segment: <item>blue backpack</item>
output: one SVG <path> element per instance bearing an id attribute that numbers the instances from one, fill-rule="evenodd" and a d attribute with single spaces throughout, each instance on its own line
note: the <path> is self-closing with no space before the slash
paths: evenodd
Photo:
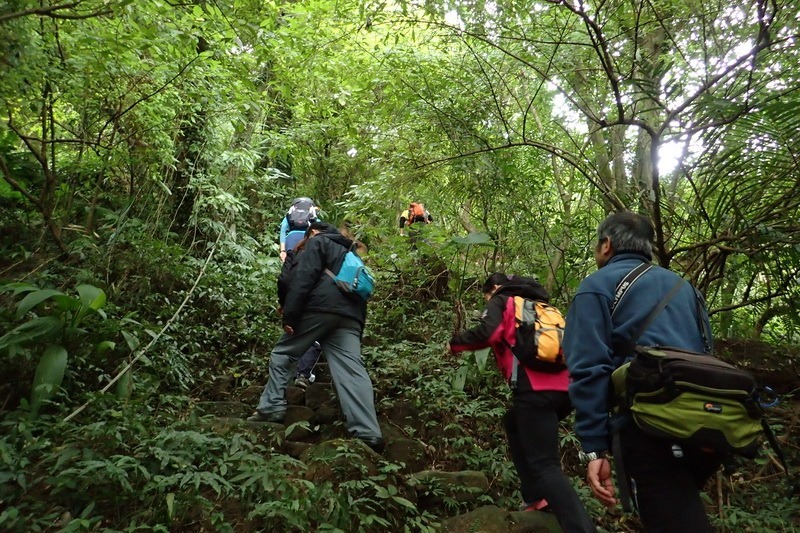
<path id="1" fill-rule="evenodd" d="M 371 297 L 374 291 L 375 280 L 362 260 L 354 251 L 348 251 L 340 268 L 338 274 L 334 275 L 329 269 L 324 269 L 341 291 L 348 295 L 354 295 L 365 301 Z"/>

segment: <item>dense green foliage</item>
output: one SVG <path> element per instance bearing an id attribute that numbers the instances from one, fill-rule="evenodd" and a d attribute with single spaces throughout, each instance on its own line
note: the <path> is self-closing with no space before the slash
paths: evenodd
<path id="1" fill-rule="evenodd" d="M 160 0 L 13 0 L 0 5 L 0 451 L 0 530 L 387 530 L 424 530 L 463 508 L 450 501 L 437 516 L 412 505 L 392 463 L 339 487 L 302 480 L 296 462 L 249 433 L 219 430 L 197 416 L 196 402 L 218 398 L 216 384 L 225 377 L 238 389 L 263 383 L 267 355 L 280 330 L 276 314 L 277 228 L 292 196 L 315 197 L 326 219 L 347 228 L 371 248 L 367 259 L 379 279 L 363 347 L 383 412 L 410 401 L 426 423 L 417 430 L 436 468 L 482 470 L 493 475 L 490 496 L 496 504 L 515 507 L 513 468 L 506 457 L 499 417 L 506 393 L 483 353 L 457 361 L 444 354 L 443 344 L 481 305 L 475 285 L 494 269 L 539 276 L 563 309 L 592 264 L 593 228 L 609 210 L 632 209 L 651 215 L 658 228 L 657 259 L 691 279 L 707 296 L 716 334 L 796 346 L 800 341 L 800 167 L 795 156 L 800 150 L 800 52 L 795 2 L 760 0 L 740 6 L 685 0 L 658 2 L 535 0 L 507 2 L 269 2 L 258 0 L 176 3 Z M 775 471 L 767 459 L 720 479 L 708 502 L 720 528 L 738 530 L 797 528 L 799 507 L 774 489 Z M 597 506 L 579 480 L 574 437 L 568 425 L 563 432 L 566 467 L 598 521 L 613 530 L 634 529 L 635 521 Z M 423 200 L 435 218 L 416 251 L 398 234 L 397 217 L 409 200 Z M 776 348 L 768 366 L 796 389 L 797 353 Z M 788 410 L 772 421 L 787 442 L 796 441 L 797 423 Z"/>

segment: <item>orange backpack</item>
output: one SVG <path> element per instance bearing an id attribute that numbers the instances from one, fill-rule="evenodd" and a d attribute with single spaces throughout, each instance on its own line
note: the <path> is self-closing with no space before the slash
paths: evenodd
<path id="1" fill-rule="evenodd" d="M 521 297 L 514 297 L 514 303 L 516 330 L 516 344 L 511 348 L 514 355 L 523 366 L 542 372 L 560 372 L 566 368 L 561 343 L 564 331 L 565 321 L 558 309 L 542 301 L 526 299 Z"/>

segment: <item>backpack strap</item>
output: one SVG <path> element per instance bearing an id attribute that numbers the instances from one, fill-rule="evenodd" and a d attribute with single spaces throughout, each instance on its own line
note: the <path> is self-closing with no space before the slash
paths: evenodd
<path id="1" fill-rule="evenodd" d="M 695 294 L 695 298 L 696 312 L 698 324 L 702 338 L 705 353 L 710 354 L 713 352 L 711 343 L 712 335 L 707 322 L 702 319 L 702 314 L 705 309 L 704 300 L 698 290 L 693 287 Z"/>
<path id="2" fill-rule="evenodd" d="M 767 420 L 763 413 L 760 422 L 765 436 L 768 442 L 775 453 L 781 466 L 786 474 L 789 487 L 789 498 L 800 492 L 800 485 L 795 476 L 792 475 L 789 469 L 783 452 L 778 441 Z M 769 387 L 761 385 L 757 390 L 755 400 L 762 409 L 773 407 L 779 403 L 779 396 Z M 764 393 L 764 398 L 761 397 Z"/>
<path id="3" fill-rule="evenodd" d="M 614 468 L 616 473 L 619 498 L 624 512 L 629 513 L 633 511 L 632 503 L 630 481 L 627 475 L 622 455 L 621 439 L 620 434 L 620 429 L 616 423 L 612 430 L 612 455 L 614 462 Z"/>
<path id="4" fill-rule="evenodd" d="M 512 364 L 511 375 L 509 381 L 509 385 L 512 390 L 516 390 L 518 382 L 519 368 L 519 361 L 511 349 L 512 347 L 510 343 L 504 339 L 505 342 L 511 352 L 512 356 Z M 512 307 L 515 314 L 515 321 L 517 320 L 516 316 L 517 310 L 517 300 L 518 296 L 511 295 L 509 298 L 513 303 Z"/>
<path id="5" fill-rule="evenodd" d="M 518 377 L 519 363 L 517 357 L 512 354 L 512 367 L 511 376 L 509 382 L 510 387 L 512 390 L 516 390 L 518 381 Z"/>
<path id="6" fill-rule="evenodd" d="M 761 421 L 761 425 L 768 442 L 776 454 L 781 465 L 787 475 L 791 477 L 786 461 L 785 457 L 776 438 L 767 421 L 765 416 L 762 416 Z"/>
<path id="7" fill-rule="evenodd" d="M 653 321 L 664 309 L 686 282 L 682 277 L 678 280 L 671 289 L 657 305 L 653 308 L 628 341 L 629 346 L 633 347 L 647 328 Z"/>

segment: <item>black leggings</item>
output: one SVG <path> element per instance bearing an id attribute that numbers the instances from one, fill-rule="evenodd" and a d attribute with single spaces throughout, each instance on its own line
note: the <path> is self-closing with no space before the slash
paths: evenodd
<path id="1" fill-rule="evenodd" d="M 511 409 L 507 412 L 504 420 L 512 458 L 521 481 L 523 499 L 529 504 L 543 498 L 549 503 L 562 529 L 566 532 L 595 532 L 595 526 L 566 475 L 562 472 L 558 450 L 558 422 L 571 411 L 568 393 L 557 391 L 530 391 L 515 394 Z"/>

